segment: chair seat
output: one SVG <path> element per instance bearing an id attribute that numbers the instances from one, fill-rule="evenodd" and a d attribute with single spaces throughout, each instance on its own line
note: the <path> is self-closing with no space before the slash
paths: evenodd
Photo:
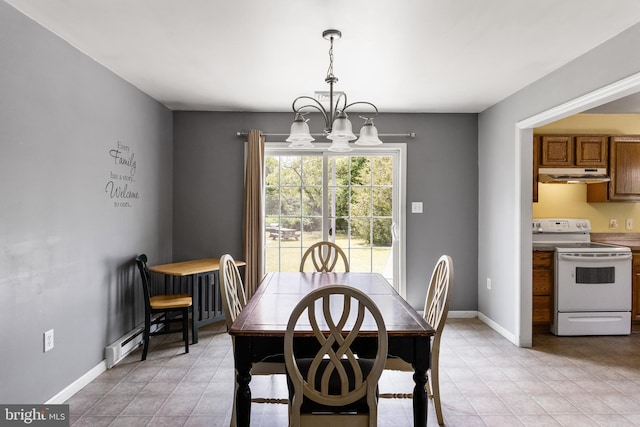
<path id="1" fill-rule="evenodd" d="M 263 375 L 282 374 L 286 374 L 286 370 L 285 366 L 284 361 L 280 363 L 274 362 L 258 362 L 253 364 L 251 370 L 251 375 Z"/>
<path id="2" fill-rule="evenodd" d="M 413 372 L 414 370 L 413 366 L 409 363 L 398 357 L 389 357 L 386 361 L 384 370 L 389 370 L 407 372 Z"/>
<path id="3" fill-rule="evenodd" d="M 192 297 L 188 294 L 173 294 L 169 295 L 160 295 L 154 296 L 150 298 L 150 305 L 152 309 L 160 309 L 175 308 L 190 307 L 192 304 Z"/>

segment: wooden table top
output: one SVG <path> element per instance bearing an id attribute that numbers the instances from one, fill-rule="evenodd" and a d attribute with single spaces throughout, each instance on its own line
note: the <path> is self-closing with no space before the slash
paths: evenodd
<path id="1" fill-rule="evenodd" d="M 342 284 L 355 287 L 366 293 L 376 304 L 382 313 L 389 336 L 433 336 L 435 331 L 395 290 L 382 275 L 375 273 L 315 273 L 281 272 L 279 273 L 268 273 L 262 281 L 257 291 L 239 315 L 228 332 L 232 335 L 239 336 L 284 336 L 289 317 L 297 303 L 313 289 L 333 284 Z M 361 329 L 363 335 L 369 332 L 373 335 L 377 333 L 373 317 L 367 316 Z M 305 324 L 300 324 L 296 328 L 296 335 L 305 335 Z M 350 327 L 348 321 L 346 328 Z"/>
<path id="2" fill-rule="evenodd" d="M 218 271 L 220 267 L 220 258 L 208 258 L 204 259 L 187 261 L 151 266 L 147 269 L 151 272 L 174 276 L 186 276 L 206 273 Z M 246 265 L 246 262 L 238 260 L 234 260 L 237 266 L 242 266 Z"/>

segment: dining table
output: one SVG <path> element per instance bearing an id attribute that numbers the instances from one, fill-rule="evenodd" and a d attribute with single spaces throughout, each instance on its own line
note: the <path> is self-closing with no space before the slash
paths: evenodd
<path id="1" fill-rule="evenodd" d="M 196 344 L 198 340 L 198 329 L 205 325 L 224 319 L 224 315 L 219 287 L 219 280 L 220 258 L 208 258 L 157 265 L 148 267 L 149 272 L 154 274 L 163 275 L 165 279 L 165 287 L 184 286 L 183 279 L 186 283 L 187 291 L 192 297 L 193 306 L 192 319 L 192 343 Z M 239 267 L 247 265 L 244 261 L 235 260 L 235 264 Z"/>
<path id="2" fill-rule="evenodd" d="M 229 334 L 234 337 L 234 361 L 237 374 L 236 411 L 237 427 L 250 427 L 251 409 L 251 394 L 250 385 L 252 364 L 284 353 L 284 338 L 290 314 L 301 299 L 313 290 L 327 285 L 338 284 L 352 286 L 366 293 L 380 309 L 388 334 L 388 356 L 400 358 L 414 366 L 413 414 L 414 426 L 427 427 L 427 395 L 425 387 L 430 363 L 430 340 L 436 331 L 392 286 L 381 274 L 356 272 L 272 272 L 266 274 L 254 294 L 229 329 Z M 371 353 L 377 342 L 375 323 L 363 325 L 360 330 L 362 334 L 354 343 L 356 350 L 360 354 L 366 355 Z M 316 354 L 312 337 L 297 336 L 297 340 L 308 340 L 310 354 Z M 299 342 L 304 347 L 307 343 Z"/>

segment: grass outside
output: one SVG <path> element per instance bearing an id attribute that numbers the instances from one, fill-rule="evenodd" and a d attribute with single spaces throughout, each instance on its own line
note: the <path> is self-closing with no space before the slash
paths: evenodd
<path id="1" fill-rule="evenodd" d="M 320 232 L 304 232 L 297 240 L 291 239 L 287 240 L 271 239 L 268 232 L 265 237 L 266 246 L 265 257 L 265 272 L 284 271 L 299 271 L 300 262 L 304 252 L 308 247 L 322 239 Z M 385 268 L 390 261 L 391 248 L 387 247 L 371 248 L 361 239 L 349 239 L 347 235 L 336 235 L 335 243 L 343 249 L 349 261 L 351 272 L 368 272 L 385 273 Z"/>

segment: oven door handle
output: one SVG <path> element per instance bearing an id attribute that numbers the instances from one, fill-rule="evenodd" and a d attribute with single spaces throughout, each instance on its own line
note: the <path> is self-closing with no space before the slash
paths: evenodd
<path id="1" fill-rule="evenodd" d="M 631 260 L 633 255 L 628 253 L 614 254 L 595 254 L 594 253 L 581 255 L 579 254 L 558 254 L 558 258 L 562 260 L 585 261 L 589 260 L 596 261 L 610 261 Z"/>

